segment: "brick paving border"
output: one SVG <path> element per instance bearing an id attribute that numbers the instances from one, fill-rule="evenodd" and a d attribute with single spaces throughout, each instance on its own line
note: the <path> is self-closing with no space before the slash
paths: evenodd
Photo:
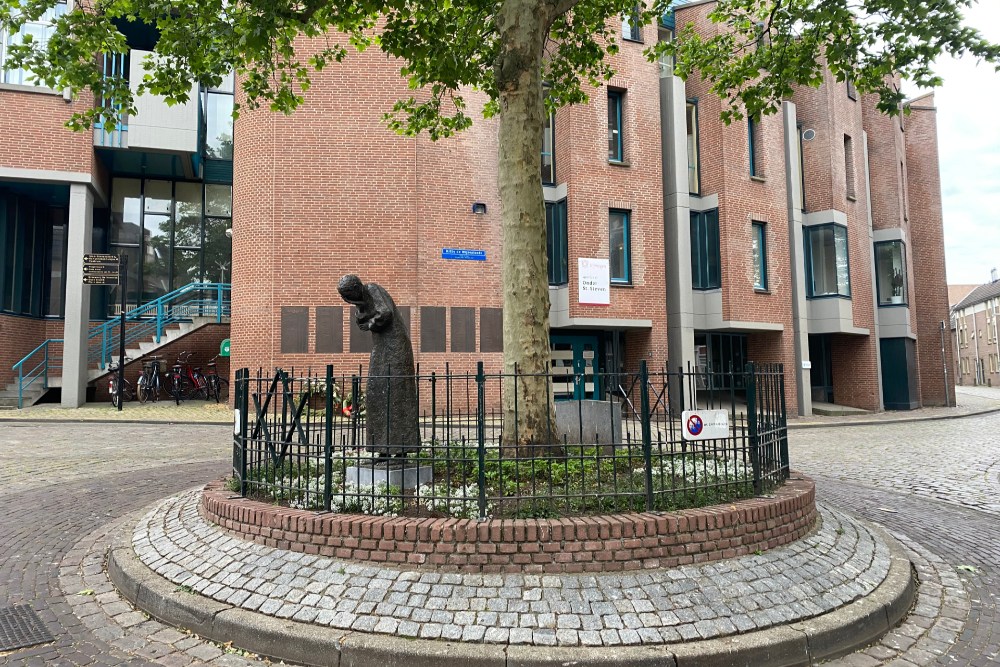
<path id="1" fill-rule="evenodd" d="M 439 572 L 522 573 L 571 573 L 646 570 L 729 559 L 789 544 L 809 533 L 816 523 L 815 485 L 807 478 L 793 477 L 770 496 L 669 513 L 637 513 L 555 519 L 488 520 L 428 518 L 381 517 L 296 510 L 232 496 L 220 480 L 206 486 L 199 509 L 203 517 L 237 536 L 256 543 L 289 551 L 356 561 L 402 565 Z"/>

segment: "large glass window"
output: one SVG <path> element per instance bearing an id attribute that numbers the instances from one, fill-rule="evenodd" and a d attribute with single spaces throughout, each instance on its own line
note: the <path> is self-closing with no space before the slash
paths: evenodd
<path id="1" fill-rule="evenodd" d="M 548 277 L 550 285 L 564 285 L 568 283 L 568 250 L 567 227 L 567 208 L 566 199 L 559 202 L 546 202 L 546 211 Z"/>
<path id="2" fill-rule="evenodd" d="M 631 283 L 630 258 L 630 211 L 615 209 L 610 209 L 609 214 L 609 252 L 610 280 L 614 283 Z"/>
<path id="3" fill-rule="evenodd" d="M 809 298 L 832 296 L 851 297 L 847 231 L 846 227 L 833 224 L 805 228 L 805 250 L 807 270 L 807 294 Z"/>
<path id="4" fill-rule="evenodd" d="M 759 178 L 763 176 L 761 156 L 761 130 L 759 122 L 749 118 L 748 123 L 748 141 L 749 163 L 749 170 L 750 176 Z"/>
<path id="5" fill-rule="evenodd" d="M 555 119 L 555 114 L 550 112 L 545 115 L 543 130 L 543 134 L 541 160 L 541 179 L 543 184 L 555 184 L 555 168 L 554 155 L 555 133 L 554 123 Z"/>
<path id="6" fill-rule="evenodd" d="M 686 109 L 687 148 L 689 193 L 694 194 L 700 194 L 700 177 L 698 125 L 698 111 L 697 102 L 688 101 Z"/>
<path id="7" fill-rule="evenodd" d="M 23 44 L 26 36 L 30 35 L 32 42 L 43 50 L 54 29 L 53 22 L 66 12 L 67 5 L 65 0 L 60 0 L 46 10 L 36 21 L 26 21 L 18 33 L 9 34 L 5 31 L 0 31 L 0 72 L 2 76 L 0 80 L 5 83 L 28 85 L 41 85 L 29 70 L 7 67 L 7 62 L 10 56 L 10 48 L 16 45 Z"/>
<path id="8" fill-rule="evenodd" d="M 642 41 L 641 24 L 641 5 L 636 2 L 622 18 L 622 35 L 625 40 L 640 42 Z"/>
<path id="9" fill-rule="evenodd" d="M 899 305 L 907 303 L 907 276 L 905 258 L 905 246 L 900 240 L 875 243 L 876 278 L 879 306 Z"/>
<path id="10" fill-rule="evenodd" d="M 608 90 L 608 133 L 609 149 L 608 160 L 614 162 L 620 162 L 624 161 L 624 151 L 622 131 L 623 105 L 623 99 L 624 93 L 620 91 Z"/>
<path id="11" fill-rule="evenodd" d="M 233 119 L 232 114 L 234 106 L 234 80 L 232 74 L 224 78 L 219 88 L 211 88 L 205 92 L 205 156 L 212 159 L 233 160 Z"/>
<path id="12" fill-rule="evenodd" d="M 721 288 L 720 244 L 718 208 L 709 211 L 697 212 L 691 211 L 691 241 L 692 285 L 694 289 L 707 290 Z"/>
<path id="13" fill-rule="evenodd" d="M 767 290 L 768 283 L 767 276 L 767 254 L 766 225 L 762 222 L 754 221 L 752 224 L 752 245 L 754 277 L 753 284 L 755 289 L 762 290 Z"/>

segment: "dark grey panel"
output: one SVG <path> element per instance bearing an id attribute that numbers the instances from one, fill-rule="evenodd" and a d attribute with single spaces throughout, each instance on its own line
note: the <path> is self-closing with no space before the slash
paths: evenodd
<path id="1" fill-rule="evenodd" d="M 308 353 L 308 330 L 309 308 L 297 306 L 282 306 L 281 311 L 281 353 Z"/>
<path id="2" fill-rule="evenodd" d="M 369 353 L 372 349 L 372 336 L 370 332 L 361 330 L 357 325 L 356 316 L 357 318 L 356 309 L 352 307 L 350 311 L 350 333 L 349 350 L 353 353 Z"/>
<path id="3" fill-rule="evenodd" d="M 503 310 L 500 308 L 480 308 L 480 352 L 503 352 Z"/>
<path id="4" fill-rule="evenodd" d="M 421 352 L 446 352 L 446 309 L 442 307 L 420 306 L 421 330 Z"/>
<path id="5" fill-rule="evenodd" d="M 343 314 L 344 308 L 340 306 L 317 306 L 316 314 L 315 353 L 342 353 L 344 340 Z"/>
<path id="6" fill-rule="evenodd" d="M 476 352 L 475 331 L 475 308 L 453 307 L 450 309 L 451 325 L 451 352 Z"/>

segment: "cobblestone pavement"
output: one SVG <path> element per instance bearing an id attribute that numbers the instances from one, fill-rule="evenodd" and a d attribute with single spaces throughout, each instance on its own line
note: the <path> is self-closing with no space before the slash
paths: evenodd
<path id="1" fill-rule="evenodd" d="M 870 413 L 842 416 L 832 416 L 814 415 L 807 417 L 793 417 L 788 421 L 793 430 L 798 427 L 813 427 L 833 425 L 853 425 L 875 421 L 879 423 L 908 422 L 919 420 L 959 417 L 1000 409 L 1000 388 L 976 387 L 960 387 L 956 388 L 956 406 L 948 407 L 930 407 L 907 411 L 890 411 L 874 414 Z"/>
<path id="2" fill-rule="evenodd" d="M 224 403 L 218 404 L 213 401 L 187 400 L 178 405 L 171 400 L 162 399 L 158 401 L 142 404 L 136 401 L 126 402 L 122 410 L 118 411 L 110 402 L 88 403 L 76 409 L 68 410 L 56 404 L 39 404 L 19 410 L 0 410 L 0 424 L 5 420 L 10 421 L 36 420 L 77 422 L 83 421 L 134 422 L 190 423 L 220 422 L 232 423 L 232 408 Z"/>
<path id="3" fill-rule="evenodd" d="M 711 638 L 765 628 L 823 614 L 871 593 L 885 578 L 890 567 L 889 549 L 866 528 L 838 512 L 824 509 L 821 529 L 795 543 L 759 554 L 703 565 L 628 574 L 574 575 L 495 575 L 417 572 L 302 554 L 244 542 L 203 519 L 198 513 L 199 491 L 171 497 L 145 516 L 133 532 L 133 547 L 142 562 L 168 580 L 210 598 L 259 613 L 343 629 L 400 636 L 506 644 L 610 646 L 664 643 Z"/>
<path id="4" fill-rule="evenodd" d="M 112 590 L 100 566 L 107 543 L 103 538 L 112 522 L 153 502 L 225 473 L 230 433 L 227 427 L 117 424 L 112 430 L 97 424 L 4 424 L 0 424 L 0 567 L 0 601 L 32 604 L 57 642 L 0 656 L 0 665 L 204 664 L 243 665 L 251 662 L 222 648 L 167 628 L 137 613 Z M 800 430 L 790 434 L 794 466 L 817 479 L 821 501 L 882 523 L 908 546 L 921 580 L 917 604 L 907 621 L 875 646 L 833 663 L 853 667 L 879 665 L 1000 665 L 1000 617 L 996 612 L 1000 586 L 1000 525 L 991 504 L 981 501 L 999 482 L 990 461 L 999 457 L 995 416 L 892 426 Z M 962 464 L 963 459 L 980 461 L 978 471 L 970 474 Z"/>

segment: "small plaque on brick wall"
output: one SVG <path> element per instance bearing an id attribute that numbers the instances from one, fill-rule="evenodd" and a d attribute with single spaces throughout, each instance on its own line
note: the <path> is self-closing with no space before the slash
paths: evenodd
<path id="1" fill-rule="evenodd" d="M 315 353 L 342 353 L 344 340 L 343 311 L 343 306 L 317 306 L 316 313 Z"/>
<path id="2" fill-rule="evenodd" d="M 350 312 L 350 332 L 349 351 L 352 353 L 370 353 L 373 345 L 372 336 L 370 331 L 365 331 L 360 329 L 357 323 L 357 311 L 353 307 Z"/>
<path id="3" fill-rule="evenodd" d="M 446 311 L 444 307 L 420 306 L 421 332 L 420 336 L 421 342 L 421 352 L 446 352 L 446 338 L 445 334 L 446 322 Z"/>
<path id="4" fill-rule="evenodd" d="M 475 352 L 475 308 L 457 307 L 451 307 L 451 352 Z"/>
<path id="5" fill-rule="evenodd" d="M 503 310 L 500 308 L 480 308 L 480 352 L 503 352 Z"/>
<path id="6" fill-rule="evenodd" d="M 281 311 L 281 352 L 287 354 L 308 352 L 308 330 L 309 308 L 297 306 L 282 306 Z"/>

